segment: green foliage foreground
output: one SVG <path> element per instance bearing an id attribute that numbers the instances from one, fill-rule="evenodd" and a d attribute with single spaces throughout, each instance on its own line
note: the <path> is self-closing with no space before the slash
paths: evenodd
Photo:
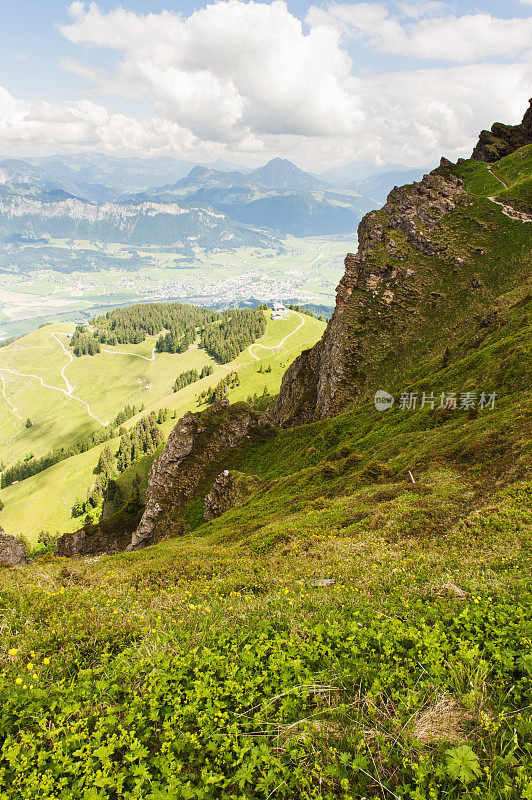
<path id="1" fill-rule="evenodd" d="M 17 572 L 18 585 L 3 571 L 0 694 L 0 797 L 28 800 L 120 798 L 348 798 L 371 797 L 432 798 L 530 798 L 532 789 L 531 752 L 532 627 L 529 589 L 532 485 L 529 481 L 494 497 L 496 512 L 430 544 L 417 539 L 387 542 L 380 536 L 330 534 L 281 545 L 258 557 L 236 544 L 221 546 L 206 538 L 173 540 L 140 553 L 74 562 L 56 559 Z"/>

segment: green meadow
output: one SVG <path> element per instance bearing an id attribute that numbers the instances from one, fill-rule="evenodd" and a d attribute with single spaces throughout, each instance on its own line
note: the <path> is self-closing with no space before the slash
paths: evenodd
<path id="1" fill-rule="evenodd" d="M 102 352 L 94 356 L 69 359 L 59 342 L 67 346 L 74 325 L 60 324 L 46 326 L 0 349 L 0 374 L 4 377 L 7 400 L 0 394 L 0 458 L 6 465 L 32 454 L 36 459 L 55 448 L 65 447 L 99 429 L 101 425 L 90 413 L 103 422 L 111 421 L 127 404 L 145 407 L 124 426 L 129 429 L 142 415 L 167 407 L 172 415 L 162 426 L 167 435 L 179 417 L 189 410 L 201 410 L 206 405 L 198 405 L 195 398 L 204 389 L 215 385 L 228 373 L 237 370 L 241 383 L 228 393 L 230 402 L 244 400 L 253 395 L 276 394 L 286 367 L 304 349 L 313 345 L 322 335 L 325 325 L 312 317 L 291 313 L 288 319 L 275 321 L 265 311 L 267 320 L 266 334 L 252 346 L 253 358 L 248 348 L 229 364 L 218 365 L 196 343 L 184 354 L 160 353 L 151 361 L 156 337 L 149 337 L 142 343 L 102 347 Z M 6 506 L 0 515 L 0 523 L 7 532 L 24 535 L 33 544 L 42 530 L 53 534 L 75 530 L 80 520 L 71 519 L 70 512 L 76 497 L 85 497 L 94 480 L 93 471 L 104 445 L 99 445 L 3 490 L 0 496 Z M 206 364 L 211 364 L 215 370 L 212 374 L 174 393 L 172 387 L 179 373 L 195 367 L 198 371 Z M 65 377 L 74 388 L 71 396 L 67 396 Z M 36 377 L 21 377 L 11 374 L 8 369 Z M 38 377 L 56 389 L 43 388 Z M 32 420 L 32 427 L 26 428 L 27 418 Z M 108 444 L 117 448 L 118 439 Z M 285 338 L 284 346 L 276 347 Z"/>

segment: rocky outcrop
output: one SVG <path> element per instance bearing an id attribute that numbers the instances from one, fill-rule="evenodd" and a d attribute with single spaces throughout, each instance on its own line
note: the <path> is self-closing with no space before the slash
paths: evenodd
<path id="1" fill-rule="evenodd" d="M 240 504 L 260 487 L 261 483 L 260 478 L 235 471 L 224 470 L 216 479 L 211 489 L 204 499 L 205 508 L 204 519 L 209 521 L 220 516 L 230 509 Z"/>
<path id="2" fill-rule="evenodd" d="M 71 534 L 65 534 L 57 539 L 54 555 L 68 558 L 120 552 L 126 549 L 131 542 L 131 538 L 139 523 L 144 507 L 139 485 L 121 508 L 102 519 L 97 523 L 87 523 L 79 530 Z"/>
<path id="3" fill-rule="evenodd" d="M 470 202 L 461 180 L 451 173 L 452 164 L 443 158 L 440 166 L 418 182 L 391 191 L 383 208 L 365 215 L 358 228 L 359 247 L 356 254 L 348 254 L 345 260 L 345 272 L 337 289 L 336 308 L 322 340 L 295 360 L 284 375 L 279 395 L 269 414 L 281 426 L 297 425 L 335 414 L 356 399 L 367 384 L 369 373 L 392 352 L 395 345 L 394 336 L 401 341 L 416 322 L 419 312 L 420 288 L 413 254 L 418 253 L 427 260 L 436 258 L 454 262 L 459 256 L 440 234 L 441 221 L 457 208 Z"/>
<path id="4" fill-rule="evenodd" d="M 532 143 L 532 97 L 529 102 L 530 104 L 520 124 L 515 126 L 496 123 L 492 126 L 490 131 L 484 130 L 480 133 L 479 140 L 474 149 L 471 158 L 488 163 L 492 163 L 526 145 Z"/>
<path id="5" fill-rule="evenodd" d="M 271 430 L 271 425 L 263 416 L 242 403 L 230 406 L 226 401 L 221 401 L 205 412 L 195 414 L 187 413 L 178 423 L 170 435 L 164 449 L 151 468 L 146 495 L 146 508 L 128 549 L 138 549 L 169 536 L 182 534 L 186 528 L 181 514 L 188 501 L 211 482 L 218 473 L 229 455 L 241 445 L 253 439 L 264 439 Z"/>
<path id="6" fill-rule="evenodd" d="M 0 565 L 14 566 L 27 563 L 27 558 L 26 551 L 23 544 L 18 539 L 11 535 L 5 533 L 0 526 Z"/>
<path id="7" fill-rule="evenodd" d="M 83 557 L 91 555 L 116 553 L 125 550 L 131 541 L 132 532 L 140 519 L 138 513 L 134 518 L 134 525 L 129 524 L 125 516 L 121 514 L 118 519 L 110 518 L 98 524 L 87 526 L 71 534 L 65 534 L 57 539 L 54 555 L 67 558 Z"/>

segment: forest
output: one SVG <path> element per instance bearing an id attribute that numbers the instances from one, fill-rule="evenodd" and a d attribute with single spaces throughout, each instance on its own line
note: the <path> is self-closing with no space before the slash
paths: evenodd
<path id="1" fill-rule="evenodd" d="M 195 330 L 214 320 L 219 318 L 219 314 L 214 311 L 190 305 L 172 302 L 170 303 L 148 303 L 119 308 L 108 312 L 91 320 L 98 341 L 112 346 L 117 344 L 138 343 L 144 341 L 147 335 L 156 335 L 163 331 L 172 331 L 177 335 L 182 335 L 186 331 Z"/>
<path id="2" fill-rule="evenodd" d="M 200 372 L 194 368 L 184 371 L 177 377 L 173 387 L 173 391 L 176 392 L 197 381 L 202 378 L 210 375 L 213 373 L 213 369 L 212 365 L 208 364 L 202 368 Z"/>
<path id="3" fill-rule="evenodd" d="M 216 361 L 223 364 L 228 363 L 236 358 L 242 351 L 265 333 L 266 327 L 266 321 L 262 308 L 253 309 L 248 308 L 226 310 L 220 315 L 220 319 L 205 327 L 201 335 L 200 346 L 206 350 Z"/>

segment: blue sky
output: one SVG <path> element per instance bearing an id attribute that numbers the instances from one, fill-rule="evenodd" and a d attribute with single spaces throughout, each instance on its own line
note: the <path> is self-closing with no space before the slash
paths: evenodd
<path id="1" fill-rule="evenodd" d="M 427 164 L 443 153 L 451 157 L 467 154 L 480 128 L 497 119 L 517 123 L 532 92 L 532 0 L 475 3 L 470 1 L 408 0 L 351 3 L 255 2 L 182 3 L 139 0 L 124 0 L 121 6 L 107 0 L 95 3 L 25 0 L 2 0 L 0 40 L 0 152 L 16 155 L 92 150 L 121 155 L 169 154 L 194 160 L 225 158 L 255 165 L 274 155 L 284 155 L 311 169 L 325 168 L 353 159 Z"/>

